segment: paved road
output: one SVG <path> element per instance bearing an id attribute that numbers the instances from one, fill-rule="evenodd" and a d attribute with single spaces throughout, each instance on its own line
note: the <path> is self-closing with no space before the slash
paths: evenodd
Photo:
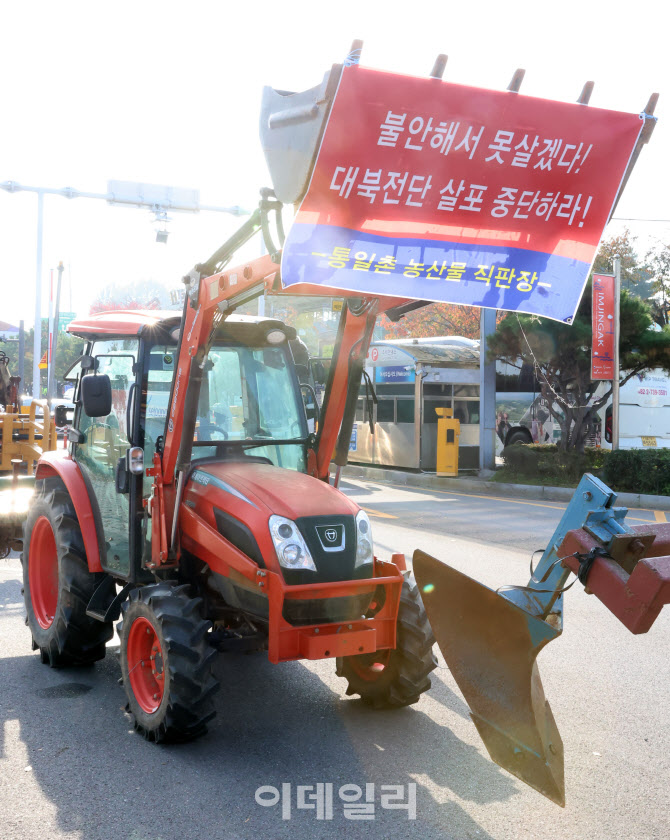
<path id="1" fill-rule="evenodd" d="M 491 496 L 436 490 L 426 490 L 359 479 L 348 479 L 341 481 L 341 488 L 371 515 L 376 524 L 383 522 L 390 526 L 411 522 L 415 531 L 444 535 L 449 538 L 458 537 L 485 543 L 531 551 L 545 547 L 567 505 L 557 502 L 544 502 L 516 499 L 505 494 L 505 487 L 501 484 L 501 496 Z M 645 522 L 666 522 L 668 513 L 635 508 L 629 511 L 626 521 L 636 525 Z M 415 545 L 404 549 L 409 557 Z"/>
<path id="2" fill-rule="evenodd" d="M 565 634 L 540 655 L 540 671 L 565 744 L 568 805 L 563 811 L 489 762 L 452 678 L 442 663 L 433 680 L 433 688 L 413 709 L 376 713 L 346 695 L 330 661 L 270 666 L 262 655 L 220 657 L 216 670 L 222 685 L 217 716 L 206 739 L 177 747 L 155 747 L 133 733 L 122 711 L 124 700 L 112 641 L 107 659 L 90 669 L 48 670 L 30 650 L 20 593 L 20 563 L 15 559 L 0 562 L 0 835 L 3 840 L 196 840 L 369 837 L 474 840 L 550 837 L 554 840 L 607 840 L 624 835 L 628 840 L 666 840 L 670 833 L 670 660 L 670 615 L 663 614 L 647 636 L 631 637 L 597 601 L 574 588 L 567 598 Z M 420 546 L 491 585 L 526 581 L 529 552 L 549 537 L 562 506 L 380 487 L 369 482 L 349 481 L 344 489 L 370 511 L 379 556 Z M 408 822 L 404 812 L 380 808 L 377 786 L 375 821 L 346 821 L 336 789 L 343 784 L 406 785 L 417 785 L 417 820 Z M 333 820 L 317 821 L 315 810 L 293 808 L 290 820 L 283 820 L 280 806 L 260 807 L 253 796 L 261 785 L 291 784 L 295 807 L 295 785 L 334 784 L 336 797 Z M 654 512 L 634 511 L 636 517 L 654 519 Z"/>

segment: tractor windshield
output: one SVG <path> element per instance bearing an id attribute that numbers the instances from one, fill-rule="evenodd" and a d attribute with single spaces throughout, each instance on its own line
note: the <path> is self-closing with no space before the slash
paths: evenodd
<path id="1" fill-rule="evenodd" d="M 255 347 L 227 344 L 214 344 L 209 353 L 199 401 L 195 443 L 192 456 L 193 460 L 218 454 L 227 450 L 245 451 L 250 455 L 268 458 L 274 465 L 303 471 L 305 467 L 305 440 L 308 434 L 304 407 L 290 351 L 287 345 Z M 210 441 L 218 447 L 206 445 Z"/>

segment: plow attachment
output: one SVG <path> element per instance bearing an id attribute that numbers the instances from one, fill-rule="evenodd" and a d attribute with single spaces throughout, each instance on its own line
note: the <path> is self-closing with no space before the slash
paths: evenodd
<path id="1" fill-rule="evenodd" d="M 560 634 L 560 630 L 531 615 L 496 592 L 420 551 L 415 551 L 413 567 L 432 629 L 445 659 L 471 711 L 471 716 L 492 760 L 560 805 L 564 804 L 563 746 L 549 705 L 546 700 L 536 661 L 537 654 L 550 641 Z"/>
<path id="2" fill-rule="evenodd" d="M 589 592 L 593 592 L 633 633 L 647 632 L 664 603 L 670 603 L 670 556 L 661 556 L 670 546 L 669 526 L 659 525 L 632 529 L 625 524 L 626 509 L 614 507 L 617 495 L 589 473 L 582 480 L 527 586 L 510 586 L 494 591 L 418 549 L 414 554 L 413 569 L 437 643 L 471 711 L 471 717 L 493 761 L 561 806 L 565 805 L 563 745 L 543 689 L 536 661 L 539 651 L 562 632 L 563 593 L 568 576 L 574 571 Z"/>

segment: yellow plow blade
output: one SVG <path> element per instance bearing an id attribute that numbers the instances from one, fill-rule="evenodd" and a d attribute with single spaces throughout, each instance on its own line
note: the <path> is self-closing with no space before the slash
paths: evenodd
<path id="1" fill-rule="evenodd" d="M 418 549 L 413 555 L 413 568 L 433 632 L 445 660 L 471 710 L 471 716 L 493 761 L 561 806 L 565 805 L 563 744 L 545 695 L 536 662 L 537 653 L 550 641 L 559 635 L 562 630 L 531 614 L 503 596 Z"/>

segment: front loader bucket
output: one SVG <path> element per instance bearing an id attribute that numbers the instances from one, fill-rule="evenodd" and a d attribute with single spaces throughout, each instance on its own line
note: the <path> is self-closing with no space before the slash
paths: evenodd
<path id="1" fill-rule="evenodd" d="M 471 716 L 493 761 L 561 806 L 565 805 L 563 744 L 545 695 L 536 663 L 537 654 L 546 644 L 560 634 L 561 630 L 530 614 L 505 597 L 417 549 L 413 557 L 413 568 L 433 632 L 444 658 L 471 710 Z"/>

